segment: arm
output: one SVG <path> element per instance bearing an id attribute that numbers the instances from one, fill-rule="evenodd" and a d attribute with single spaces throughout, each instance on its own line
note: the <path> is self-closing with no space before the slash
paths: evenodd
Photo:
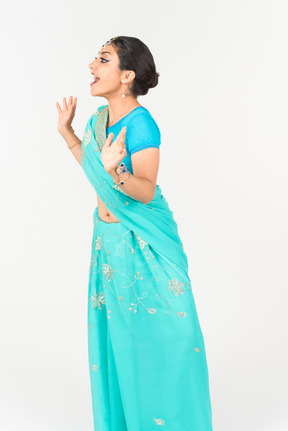
<path id="1" fill-rule="evenodd" d="M 70 150 L 80 165 L 81 165 L 81 145 L 82 141 L 76 136 L 72 128 L 64 128 L 62 129 L 58 129 L 58 131 L 61 135 L 65 141 L 67 145 L 67 147 L 69 147 L 73 146 L 74 147 Z"/>
<path id="2" fill-rule="evenodd" d="M 133 198 L 138 200 L 145 204 L 147 204 L 154 198 L 159 164 L 160 153 L 159 149 L 161 142 L 161 136 L 159 128 L 157 124 L 148 111 L 139 113 L 133 117 L 127 125 L 127 148 L 131 156 L 131 160 L 134 175 L 130 175 L 129 179 L 119 186 L 122 190 Z M 109 172 L 117 183 L 119 182 L 119 175 L 113 172 Z"/>
<path id="3" fill-rule="evenodd" d="M 128 180 L 123 183 L 125 184 L 119 186 L 122 190 L 134 199 L 138 200 L 147 205 L 154 197 L 158 172 L 159 167 L 160 153 L 159 148 L 147 148 L 137 152 L 132 155 L 131 160 L 134 174 L 131 174 Z M 113 170 L 108 173 L 113 177 L 115 182 L 119 183 L 119 175 Z"/>

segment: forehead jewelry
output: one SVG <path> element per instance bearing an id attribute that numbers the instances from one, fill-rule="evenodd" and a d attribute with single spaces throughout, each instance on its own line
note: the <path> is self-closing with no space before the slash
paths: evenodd
<path id="1" fill-rule="evenodd" d="M 100 50 L 100 52 L 108 45 L 109 45 L 118 37 L 120 37 L 118 36 L 116 37 L 114 37 L 109 40 L 104 44 L 102 46 Z M 93 69 L 89 68 L 90 72 L 92 72 L 92 70 Z"/>
<path id="2" fill-rule="evenodd" d="M 111 44 L 118 36 L 116 37 L 114 37 L 109 40 L 104 44 L 103 43 L 102 47 L 100 51 L 102 51 L 102 48 L 103 50 L 106 46 Z"/>

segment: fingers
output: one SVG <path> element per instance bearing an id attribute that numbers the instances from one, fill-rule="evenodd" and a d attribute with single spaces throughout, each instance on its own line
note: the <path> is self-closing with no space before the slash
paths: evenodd
<path id="1" fill-rule="evenodd" d="M 117 164 L 126 157 L 127 153 L 126 149 L 124 148 L 122 152 L 120 153 L 118 157 L 115 158 L 115 163 L 117 163 Z"/>
<path id="2" fill-rule="evenodd" d="M 62 113 L 61 107 L 60 106 L 58 102 L 56 102 L 56 107 L 59 114 Z"/>
<path id="3" fill-rule="evenodd" d="M 122 142 L 124 140 L 125 142 L 126 126 L 124 126 L 119 133 L 116 139 L 118 142 L 118 140 Z"/>
<path id="4" fill-rule="evenodd" d="M 66 99 L 67 98 L 63 97 L 63 108 L 67 110 L 68 108 L 67 104 Z"/>
<path id="5" fill-rule="evenodd" d="M 105 146 L 105 148 L 110 146 L 112 142 L 114 135 L 114 133 L 112 132 L 110 132 L 103 147 L 104 148 Z"/>
<path id="6" fill-rule="evenodd" d="M 122 142 L 122 139 L 125 143 L 126 130 L 126 126 L 124 126 L 121 130 L 118 136 L 120 137 L 120 141 Z"/>
<path id="7" fill-rule="evenodd" d="M 114 142 L 114 144 L 120 155 L 123 151 L 124 149 L 126 152 L 125 145 L 125 140 L 126 126 L 123 128 L 122 128 Z M 103 147 L 104 148 L 110 147 L 112 143 L 114 137 L 114 133 L 112 132 L 110 132 Z"/>
<path id="8" fill-rule="evenodd" d="M 125 148 L 125 142 L 126 130 L 126 126 L 124 126 L 119 133 L 115 141 L 116 141 L 117 146 L 124 148 Z"/>
<path id="9" fill-rule="evenodd" d="M 68 107 L 67 104 L 66 99 L 67 98 L 63 97 L 63 110 L 66 110 L 72 106 L 73 109 L 75 109 L 77 104 L 77 97 L 74 98 L 74 101 L 72 96 L 70 96 L 68 103 Z M 58 102 L 56 102 L 56 107 L 59 114 L 63 112 Z"/>
<path id="10" fill-rule="evenodd" d="M 68 105 L 67 106 L 66 97 L 63 97 L 63 107 L 64 109 L 68 109 L 68 107 L 73 106 L 75 106 L 77 102 L 77 96 L 73 101 L 73 97 L 71 96 L 70 96 L 68 101 Z"/>

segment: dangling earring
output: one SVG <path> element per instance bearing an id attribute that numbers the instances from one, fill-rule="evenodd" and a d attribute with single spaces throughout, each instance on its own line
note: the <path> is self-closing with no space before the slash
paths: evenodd
<path id="1" fill-rule="evenodd" d="M 126 97 L 125 93 L 123 91 L 122 98 Z M 121 83 L 123 83 L 122 80 Z"/>

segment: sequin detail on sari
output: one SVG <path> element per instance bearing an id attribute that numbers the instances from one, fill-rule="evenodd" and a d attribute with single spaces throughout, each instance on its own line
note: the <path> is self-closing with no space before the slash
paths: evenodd
<path id="1" fill-rule="evenodd" d="M 155 419 L 154 417 L 154 421 L 158 424 L 156 425 L 164 425 L 164 423 L 165 423 L 163 419 Z"/>

